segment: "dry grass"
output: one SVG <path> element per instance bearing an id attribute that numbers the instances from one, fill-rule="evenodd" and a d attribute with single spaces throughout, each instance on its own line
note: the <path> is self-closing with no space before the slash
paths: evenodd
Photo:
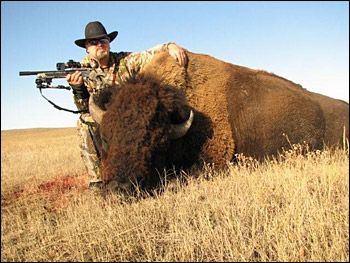
<path id="1" fill-rule="evenodd" d="M 40 129 L 1 131 L 1 261 L 290 261 L 349 261 L 349 145 L 335 151 L 309 152 L 305 155 L 300 154 L 302 146 L 297 146 L 283 156 L 259 164 L 241 155 L 239 165 L 228 165 L 227 171 L 216 172 L 209 164 L 203 168 L 198 179 L 187 174 L 187 185 L 179 184 L 177 193 L 166 189 L 163 194 L 139 199 L 127 198 L 117 194 L 105 196 L 86 189 L 87 177 L 80 157 L 74 128 L 59 129 Z"/>

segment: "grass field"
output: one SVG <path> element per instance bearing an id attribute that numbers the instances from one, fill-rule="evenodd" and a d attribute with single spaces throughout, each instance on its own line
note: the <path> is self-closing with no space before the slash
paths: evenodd
<path id="1" fill-rule="evenodd" d="M 260 164 L 241 155 L 239 164 L 229 165 L 225 171 L 216 172 L 208 164 L 200 170 L 200 177 L 193 178 L 191 172 L 182 174 L 187 178 L 187 184 L 179 184 L 176 192 L 166 188 L 162 194 L 141 198 L 131 198 L 116 194 L 104 195 L 86 188 L 88 180 L 79 152 L 75 127 L 56 129 L 34 129 L 1 131 L 1 261 L 194 261 L 318 261 L 325 262 L 336 261 L 349 262 L 349 147 L 348 143 L 341 149 L 309 152 L 305 155 L 300 154 L 302 146 L 298 145 L 283 155 Z"/>

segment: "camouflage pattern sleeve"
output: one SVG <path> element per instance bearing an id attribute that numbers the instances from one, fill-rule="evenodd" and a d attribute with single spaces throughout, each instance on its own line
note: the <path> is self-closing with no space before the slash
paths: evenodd
<path id="1" fill-rule="evenodd" d="M 163 51 L 168 51 L 168 45 L 172 43 L 173 42 L 170 43 L 160 44 L 152 48 L 139 53 L 133 52 L 135 53 L 130 53 L 130 54 L 120 61 L 118 73 L 118 78 L 119 76 L 120 81 L 125 82 L 132 78 L 134 78 L 139 71 L 148 63 L 150 62 L 154 55 Z"/>
<path id="2" fill-rule="evenodd" d="M 74 103 L 76 106 L 78 110 L 82 110 L 88 108 L 88 102 L 89 98 L 84 99 L 80 98 L 77 97 L 75 93 L 73 93 L 73 99 Z M 80 62 L 86 64 L 89 62 L 89 61 L 87 56 Z M 88 87 L 86 82 L 84 80 L 84 84 L 87 88 Z M 89 88 L 88 89 L 89 91 Z"/>
<path id="3" fill-rule="evenodd" d="M 83 110 L 88 108 L 88 100 L 90 99 L 86 98 L 88 99 L 78 99 L 73 93 L 73 100 L 75 104 L 76 105 L 78 110 Z"/>

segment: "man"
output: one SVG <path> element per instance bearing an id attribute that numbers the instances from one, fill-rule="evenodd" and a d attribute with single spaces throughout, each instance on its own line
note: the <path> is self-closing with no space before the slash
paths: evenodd
<path id="1" fill-rule="evenodd" d="M 67 75 L 66 80 L 73 89 L 73 93 L 74 101 L 78 109 L 81 110 L 88 108 L 88 101 L 91 93 L 98 98 L 98 95 L 108 91 L 113 88 L 136 77 L 137 73 L 151 60 L 154 55 L 162 51 L 167 51 L 181 66 L 185 66 L 187 62 L 187 58 L 183 50 L 176 43 L 168 43 L 159 45 L 151 49 L 139 53 L 123 52 L 115 53 L 110 51 L 110 43 L 117 37 L 118 33 L 116 30 L 108 34 L 104 26 L 98 20 L 87 24 L 85 30 L 85 38 L 76 40 L 75 44 L 82 48 L 86 48 L 87 56 L 80 62 L 83 64 L 90 64 L 92 70 L 88 78 L 83 78 L 81 72 L 77 72 Z M 81 153 L 85 166 L 90 177 L 89 188 L 99 188 L 101 184 L 100 157 L 95 145 L 94 138 L 96 130 L 96 123 L 92 118 L 89 113 L 82 113 L 77 122 L 79 137 L 79 145 Z"/>

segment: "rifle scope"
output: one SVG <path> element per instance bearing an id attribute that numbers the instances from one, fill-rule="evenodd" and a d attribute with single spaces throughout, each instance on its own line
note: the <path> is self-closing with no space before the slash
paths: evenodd
<path id="1" fill-rule="evenodd" d="M 78 68 L 89 67 L 89 65 L 87 66 L 81 64 L 81 63 L 71 60 L 70 60 L 66 63 L 57 63 L 56 66 L 57 70 L 64 70 L 68 68 L 75 68 L 73 69 Z"/>

